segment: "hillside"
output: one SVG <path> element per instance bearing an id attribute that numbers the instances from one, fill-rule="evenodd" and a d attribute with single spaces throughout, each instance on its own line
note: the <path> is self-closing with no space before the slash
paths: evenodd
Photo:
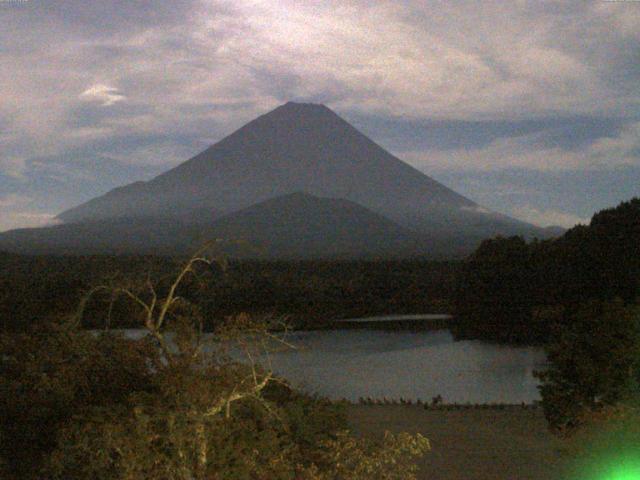
<path id="1" fill-rule="evenodd" d="M 234 249 L 236 256 L 250 256 L 280 258 L 352 258 L 378 256 L 399 257 L 426 253 L 426 246 L 416 234 L 357 204 L 343 199 L 325 199 L 302 193 L 296 193 L 265 201 L 219 219 L 203 231 L 204 236 L 243 241 L 244 245 Z"/>
<path id="2" fill-rule="evenodd" d="M 430 254 L 433 246 L 416 234 L 348 200 L 319 198 L 308 194 L 295 193 L 268 200 L 222 217 L 212 222 L 187 223 L 174 219 L 145 217 L 109 219 L 72 223 L 43 228 L 21 229 L 0 234 L 0 250 L 22 253 L 101 253 L 122 254 L 135 253 L 186 254 L 209 240 L 222 239 L 220 246 L 233 257 L 294 259 L 321 258 L 403 257 Z"/>
<path id="3" fill-rule="evenodd" d="M 498 238 L 483 241 L 479 248 L 465 261 L 458 278 L 459 283 L 456 296 L 457 326 L 460 336 L 518 343 L 545 343 L 556 324 L 566 325 L 585 304 L 618 300 L 630 305 L 637 301 L 640 290 L 640 199 L 634 198 L 615 207 L 602 210 L 593 215 L 589 225 L 577 225 L 558 238 L 540 242 L 527 242 L 520 237 Z"/>
<path id="4" fill-rule="evenodd" d="M 191 250 L 196 247 L 185 224 L 175 219 L 149 218 L 130 218 L 104 219 L 36 228 L 18 229 L 0 233 L 0 250 L 8 252 L 28 254 L 128 254 L 132 253 L 170 255 Z"/>

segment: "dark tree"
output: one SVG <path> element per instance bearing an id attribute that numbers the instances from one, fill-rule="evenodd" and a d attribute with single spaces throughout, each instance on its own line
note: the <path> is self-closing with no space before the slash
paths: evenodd
<path id="1" fill-rule="evenodd" d="M 456 312 L 459 316 L 457 334 L 463 337 L 478 337 L 509 342 L 528 342 L 533 343 L 539 340 L 538 332 L 532 332 L 531 326 L 534 301 L 531 295 L 531 287 L 535 280 L 530 248 L 521 237 L 506 238 L 498 237 L 483 242 L 473 255 L 467 260 L 460 275 L 456 297 Z"/>
<path id="2" fill-rule="evenodd" d="M 557 327 L 547 347 L 549 366 L 547 370 L 535 374 L 543 381 L 540 388 L 545 415 L 552 429 L 561 432 L 569 432 L 581 425 L 583 418 L 591 413 L 633 397 L 638 394 L 638 386 L 640 362 L 640 317 L 638 308 L 625 306 L 621 299 L 610 302 L 591 301 L 579 307 L 577 311 L 569 316 L 567 323 Z"/>

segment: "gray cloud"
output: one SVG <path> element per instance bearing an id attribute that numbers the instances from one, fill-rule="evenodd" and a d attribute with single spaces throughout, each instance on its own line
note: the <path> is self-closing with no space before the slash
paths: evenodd
<path id="1" fill-rule="evenodd" d="M 563 116 L 517 120 L 412 120 L 357 114 L 347 116 L 351 121 L 361 126 L 366 133 L 384 143 L 390 148 L 397 151 L 410 150 L 453 150 L 462 148 L 471 149 L 483 148 L 501 138 L 526 137 L 537 144 L 531 147 L 544 148 L 557 147 L 568 150 L 573 150 L 590 144 L 603 137 L 614 137 L 620 134 L 623 127 L 632 121 L 620 118 L 575 116 Z"/>
<path id="2" fill-rule="evenodd" d="M 595 211 L 613 206 L 640 194 L 638 187 L 640 183 L 640 166 L 623 166 L 609 169 L 573 169 L 544 171 L 522 168 L 514 168 L 495 170 L 469 170 L 465 171 L 443 170 L 436 174 L 435 178 L 447 185 L 495 210 L 518 217 L 528 212 L 531 216 L 537 214 L 547 217 L 565 215 L 568 221 L 561 225 L 570 227 L 571 219 L 589 219 Z"/>
<path id="3" fill-rule="evenodd" d="M 360 1 L 297 2 L 283 1 L 136 0 L 109 2 L 94 0 L 31 0 L 27 2 L 0 2 L 0 62 L 0 91 L 4 92 L 0 108 L 0 195 L 10 192 L 36 198 L 48 197 L 54 210 L 86 199 L 87 195 L 177 164 L 259 114 L 288 100 L 325 102 L 397 155 L 430 173 L 517 169 L 528 172 L 556 170 L 607 169 L 639 164 L 640 90 L 640 5 L 631 2 L 445 1 L 366 2 Z M 38 179 L 48 162 L 61 178 L 75 178 L 79 193 L 70 196 Z M 533 203 L 531 209 L 585 214 Z M 116 166 L 127 175 L 106 173 Z M 73 176 L 83 171 L 84 181 Z"/>
<path id="4" fill-rule="evenodd" d="M 161 0 L 118 0 L 107 2 L 96 0 L 30 0 L 20 5 L 20 14 L 30 22 L 40 20 L 42 24 L 65 28 L 74 35 L 91 38 L 102 38 L 114 35 L 129 35 L 134 32 L 152 27 L 157 28 L 186 23 L 189 19 L 196 2 L 192 0 L 173 0 L 169 2 Z"/>

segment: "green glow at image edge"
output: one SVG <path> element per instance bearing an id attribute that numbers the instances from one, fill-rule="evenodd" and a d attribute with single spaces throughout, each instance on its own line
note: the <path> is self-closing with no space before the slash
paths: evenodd
<path id="1" fill-rule="evenodd" d="M 640 480 L 640 457 L 632 458 L 613 458 L 609 457 L 609 461 L 599 462 L 593 461 L 577 469 L 581 473 L 575 473 L 569 478 L 572 480 Z"/>
<path id="2" fill-rule="evenodd" d="M 574 439 L 574 445 L 578 447 L 577 451 L 565 458 L 565 475 L 558 477 L 564 480 L 640 480 L 640 417 L 635 409 L 633 413 L 618 419 L 593 427 L 591 431 L 585 431 L 585 435 Z"/>
<path id="3" fill-rule="evenodd" d="M 611 467 L 608 474 L 597 480 L 640 480 L 640 459 L 635 459 L 631 461 L 623 461 L 618 464 Z"/>

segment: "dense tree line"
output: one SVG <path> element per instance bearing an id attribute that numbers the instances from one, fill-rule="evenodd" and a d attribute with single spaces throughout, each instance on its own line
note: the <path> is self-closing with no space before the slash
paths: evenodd
<path id="1" fill-rule="evenodd" d="M 451 262 L 436 262 L 423 260 L 381 261 L 253 261 L 229 261 L 221 273 L 221 266 L 199 272 L 199 278 L 190 278 L 181 287 L 181 293 L 200 308 L 209 330 L 226 317 L 241 312 L 267 316 L 286 317 L 295 325 L 307 328 L 320 328 L 330 320 L 368 315 L 414 313 L 450 311 L 457 263 Z M 168 257 L 136 256 L 23 256 L 0 254 L 0 316 L 2 329 L 15 331 L 72 312 L 85 292 L 99 284 L 113 284 L 124 281 L 145 282 L 149 276 L 163 290 L 183 259 Z M 100 327 L 105 324 L 107 312 L 111 311 L 111 326 L 132 326 L 136 321 L 131 315 L 130 304 L 120 299 L 109 309 L 110 297 L 103 294 L 95 297 L 88 307 L 91 312 L 86 318 L 86 327 Z"/>
<path id="2" fill-rule="evenodd" d="M 635 303 L 640 291 L 640 199 L 635 199 L 595 214 L 588 226 L 576 226 L 557 239 L 527 243 L 520 237 L 496 238 L 484 241 L 462 266 L 455 295 L 456 311 L 460 315 L 457 332 L 459 336 L 517 343 L 544 343 L 548 340 L 554 324 L 569 322 L 586 301 L 608 301 L 618 298 L 625 304 Z"/>
<path id="3" fill-rule="evenodd" d="M 23 330 L 58 319 L 73 312 L 77 307 L 83 295 L 95 284 L 149 275 L 154 278 L 160 278 L 171 273 L 178 266 L 177 262 L 157 257 L 66 256 L 28 256 L 0 253 L 0 330 Z"/>

